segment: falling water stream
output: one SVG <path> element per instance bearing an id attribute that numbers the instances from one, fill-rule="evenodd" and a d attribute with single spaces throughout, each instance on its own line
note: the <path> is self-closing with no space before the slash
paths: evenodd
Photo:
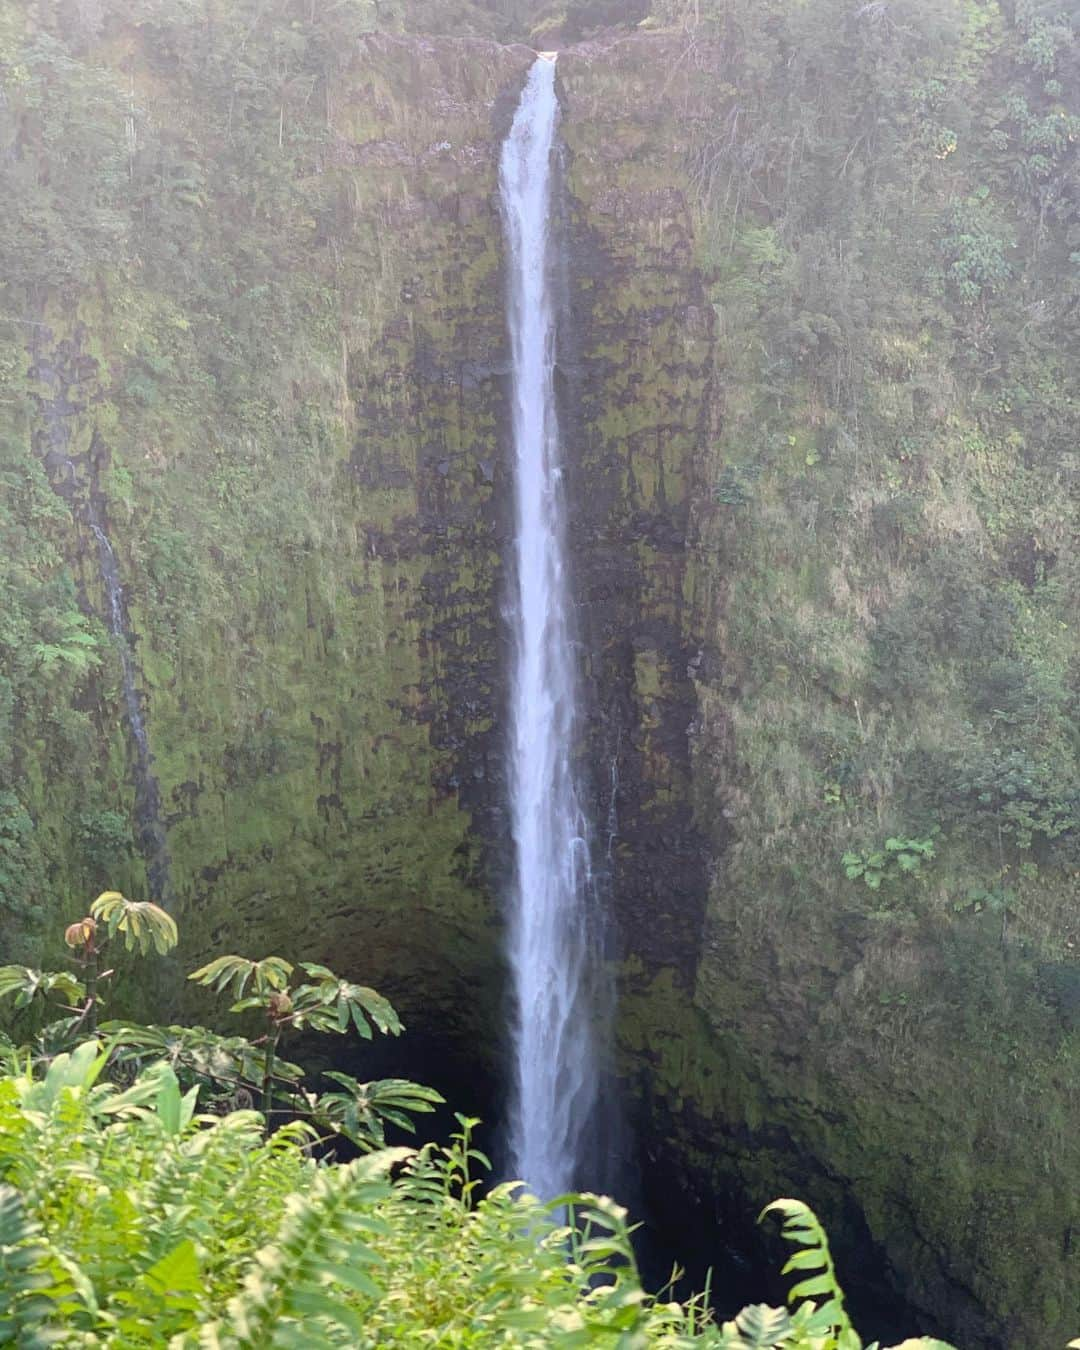
<path id="1" fill-rule="evenodd" d="M 125 618 L 125 604 L 117 557 L 92 490 L 76 510 L 94 534 L 108 607 L 106 621 L 119 658 L 122 695 L 133 745 L 132 772 L 134 791 L 133 815 L 138 846 L 145 862 L 147 888 L 154 901 L 163 902 L 170 896 L 170 864 L 158 782 L 154 772 L 144 713 L 136 679 L 136 662 Z M 51 469 L 55 489 L 72 506 L 77 505 L 78 473 L 69 452 L 72 416 L 80 410 L 66 392 L 72 383 L 71 373 L 54 357 L 35 350 L 35 375 L 45 391 L 40 403 L 44 422 L 44 461 Z"/>
<path id="2" fill-rule="evenodd" d="M 101 570 L 109 605 L 109 628 L 115 640 L 120 659 L 122 689 L 138 760 L 149 764 L 149 746 L 145 723 L 135 683 L 133 661 L 123 619 L 123 593 L 115 553 L 106 533 L 95 520 L 91 520 L 91 528 L 98 545 Z"/>
<path id="3" fill-rule="evenodd" d="M 122 690 L 134 747 L 135 814 L 139 845 L 147 864 L 147 883 L 151 895 L 157 902 L 165 898 L 168 889 L 169 863 L 164 827 L 161 820 L 159 787 L 152 769 L 152 758 L 140 697 L 136 685 L 134 660 L 124 618 L 124 598 L 115 551 L 92 503 L 88 510 L 90 528 L 97 542 L 100 566 L 108 602 L 108 623 L 119 657 Z"/>
<path id="4" fill-rule="evenodd" d="M 515 865 L 509 922 L 509 954 L 516 1004 L 514 1031 L 515 1074 L 509 1138 L 512 1170 L 540 1196 L 548 1199 L 577 1184 L 585 1143 L 598 1102 L 594 997 L 599 929 L 588 825 L 572 752 L 579 718 L 559 434 L 554 388 L 555 324 L 551 279 L 552 164 L 558 117 L 554 61 L 541 57 L 532 67 L 500 159 L 500 187 L 508 255 L 508 315 L 512 357 L 512 425 L 515 469 L 514 648 L 509 774 Z"/>

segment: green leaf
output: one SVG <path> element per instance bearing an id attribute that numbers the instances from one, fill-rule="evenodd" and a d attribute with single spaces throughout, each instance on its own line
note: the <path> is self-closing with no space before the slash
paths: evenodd
<path id="1" fill-rule="evenodd" d="M 952 1346 L 940 1340 L 924 1337 L 913 1339 L 907 1339 L 898 1345 L 889 1350 L 955 1350 Z M 1080 1339 L 1069 1342 L 1069 1347 L 1075 1347 L 1080 1350 Z"/>
<path id="2" fill-rule="evenodd" d="M 306 1318 L 315 1317 L 322 1317 L 341 1326 L 359 1340 L 364 1336 L 364 1321 L 357 1312 L 346 1304 L 335 1299 L 309 1286 L 293 1289 L 288 1301 L 289 1310 Z"/>
<path id="3" fill-rule="evenodd" d="M 294 967 L 282 958 L 273 956 L 257 961 L 235 955 L 227 955 L 218 958 L 190 974 L 188 979 L 219 992 L 231 987 L 235 999 L 241 1000 L 249 982 L 253 982 L 256 997 L 261 998 L 272 991 L 281 991 L 286 988 Z"/>
<path id="4" fill-rule="evenodd" d="M 369 1249 L 358 1244 L 349 1250 L 347 1261 L 324 1266 L 313 1263 L 312 1267 L 315 1273 L 323 1273 L 335 1283 L 340 1284 L 367 1298 L 374 1299 L 381 1297 L 381 1289 L 360 1266 L 363 1261 L 369 1264 L 379 1263 L 380 1259 Z"/>
<path id="5" fill-rule="evenodd" d="M 137 949 L 144 955 L 152 948 L 162 956 L 178 944 L 178 932 L 176 923 L 168 913 L 153 902 L 127 900 L 120 892 L 103 892 L 90 905 L 90 916 L 106 924 L 110 938 L 120 931 L 124 936 L 126 950 Z"/>
<path id="6" fill-rule="evenodd" d="M 166 1064 L 156 1066 L 158 1078 L 158 1089 L 156 1103 L 157 1115 L 166 1133 L 173 1136 L 181 1134 L 191 1120 L 198 1091 L 197 1085 L 182 1098 L 178 1079 L 172 1068 Z"/>
<path id="7" fill-rule="evenodd" d="M 48 1271 L 49 1252 L 42 1242 L 42 1226 L 27 1214 L 23 1198 L 14 1187 L 0 1183 L 0 1341 L 30 1346 L 37 1344 L 38 1328 L 55 1312 L 56 1304 L 51 1294 L 53 1283 Z"/>
<path id="8" fill-rule="evenodd" d="M 746 1306 L 735 1318 L 735 1324 L 741 1336 L 739 1344 L 749 1350 L 768 1350 L 785 1345 L 794 1331 L 790 1316 L 785 1309 L 773 1308 L 763 1304 Z"/>
<path id="9" fill-rule="evenodd" d="M 820 1268 L 824 1263 L 823 1257 L 817 1247 L 808 1250 L 804 1249 L 793 1254 L 788 1260 L 782 1269 L 781 1274 L 787 1274 L 796 1269 L 813 1269 Z"/>
<path id="10" fill-rule="evenodd" d="M 184 1239 L 165 1256 L 144 1272 L 141 1278 L 157 1293 L 164 1296 L 177 1293 L 196 1292 L 203 1288 L 196 1248 L 191 1238 Z"/>
<path id="11" fill-rule="evenodd" d="M 806 1304 L 802 1305 L 811 1309 L 811 1313 L 805 1325 L 807 1330 L 814 1333 L 826 1333 L 832 1331 L 835 1327 L 844 1325 L 847 1321 L 841 1299 L 834 1295 L 819 1305 Z"/>
<path id="12" fill-rule="evenodd" d="M 25 1007 L 36 997 L 54 994 L 63 999 L 69 1004 L 76 1004 L 85 997 L 85 986 L 68 972 L 45 972 L 28 967 L 9 965 L 0 968 L 0 998 L 14 996 L 16 1006 Z"/>
<path id="13" fill-rule="evenodd" d="M 823 1274 L 800 1281 L 789 1292 L 789 1299 L 807 1298 L 822 1294 L 832 1293 L 835 1288 L 835 1283 L 830 1274 Z"/>

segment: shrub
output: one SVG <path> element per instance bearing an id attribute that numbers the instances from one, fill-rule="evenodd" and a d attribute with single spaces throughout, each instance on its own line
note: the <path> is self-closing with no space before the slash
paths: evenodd
<path id="1" fill-rule="evenodd" d="M 109 1051 L 91 1039 L 54 1059 L 41 1078 L 14 1061 L 0 1083 L 0 1342 L 42 1346 L 278 1348 L 426 1344 L 534 1347 L 598 1345 L 856 1350 L 862 1345 L 847 1318 L 824 1234 L 808 1207 L 789 1199 L 772 1204 L 797 1250 L 785 1269 L 798 1273 L 796 1311 L 751 1306 L 720 1326 L 707 1317 L 701 1299 L 682 1304 L 651 1298 L 641 1288 L 625 1212 L 608 1198 L 578 1194 L 544 1205 L 510 1181 L 478 1198 L 478 1170 L 488 1162 L 470 1141 L 473 1122 L 463 1118 L 450 1148 L 384 1149 L 340 1166 L 309 1157 L 310 1126 L 295 1122 L 265 1140 L 257 1112 L 200 1116 L 197 1087 L 184 1094 L 172 1069 L 162 1062 L 143 1069 L 126 1090 L 103 1080 Z M 939 1341 L 905 1342 L 931 1350 Z"/>

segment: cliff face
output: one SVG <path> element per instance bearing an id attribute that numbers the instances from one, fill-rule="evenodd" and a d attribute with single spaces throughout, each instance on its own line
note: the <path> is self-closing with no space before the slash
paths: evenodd
<path id="1" fill-rule="evenodd" d="M 560 341 L 564 431 L 569 465 L 573 561 L 586 638 L 588 687 L 594 711 L 589 758 L 595 775 L 599 839 L 610 854 L 615 914 L 628 954 L 689 981 L 700 934 L 706 888 L 703 842 L 692 819 L 688 731 L 695 703 L 691 675 L 700 645 L 687 587 L 687 562 L 695 479 L 708 431 L 714 354 L 713 317 L 694 258 L 694 235 L 685 193 L 671 166 L 681 144 L 676 111 L 670 107 L 643 118 L 633 111 L 642 88 L 637 43 L 620 59 L 617 48 L 573 49 L 560 59 L 560 85 L 564 106 L 564 212 L 561 228 L 566 306 Z"/>
<path id="2" fill-rule="evenodd" d="M 496 428 L 503 414 L 505 345 L 494 151 L 532 53 L 464 39 L 431 43 L 357 31 L 326 66 L 317 92 L 302 60 L 276 108 L 236 83 L 240 33 L 117 21 L 85 37 L 60 117 L 115 78 L 120 133 L 130 112 L 134 147 L 112 204 L 113 258 L 92 254 L 73 276 L 33 277 L 8 289 L 28 317 L 6 333 L 19 415 L 10 421 L 9 475 L 36 504 L 6 520 L 11 587 L 31 623 L 55 594 L 55 661 L 37 664 L 11 643 L 13 818 L 27 821 L 8 894 L 10 939 L 32 954 L 51 925 L 105 883 L 144 890 L 147 861 L 132 780 L 134 746 L 93 525 L 111 537 L 168 860 L 165 897 L 179 915 L 188 965 L 221 950 L 285 951 L 365 973 L 451 1049 L 492 1054 L 502 988 L 484 850 L 496 835 L 497 718 L 500 500 L 506 484 Z M 63 174 L 43 144 L 48 110 L 26 94 L 13 144 L 39 195 L 63 200 Z M 251 63 L 276 53 L 283 31 L 271 20 Z M 47 88 L 53 72 L 40 56 L 29 89 Z M 64 167 L 105 179 L 108 161 Z"/>
<path id="3" fill-rule="evenodd" d="M 961 1345 L 1052 1344 L 1078 1322 L 1074 1143 L 1066 1127 L 1076 1070 L 1074 895 L 1077 836 L 1076 651 L 1057 637 L 1074 627 L 1076 455 L 1069 447 L 1073 380 L 1054 350 L 1075 324 L 1066 256 L 1077 213 L 1071 141 L 1058 146 L 1053 225 L 994 156 L 1022 153 L 1021 107 L 1075 127 L 1048 67 L 1032 79 L 1030 19 L 990 16 L 977 44 L 960 30 L 930 33 L 910 6 L 918 41 L 938 43 L 933 117 L 894 78 L 920 67 L 871 25 L 842 50 L 844 85 L 822 93 L 821 70 L 838 61 L 793 20 L 773 41 L 790 54 L 781 92 L 761 32 L 670 34 L 587 45 L 561 56 L 574 212 L 587 225 L 571 253 L 589 314 L 622 309 L 621 321 L 592 329 L 594 370 L 610 353 L 615 382 L 599 394 L 621 452 L 624 544 L 650 554 L 630 636 L 641 648 L 633 747 L 668 746 L 637 761 L 645 820 L 671 788 L 666 829 L 619 834 L 630 875 L 620 892 L 627 939 L 619 1044 L 655 1202 L 680 1223 L 706 1208 L 736 1224 L 766 1192 L 808 1194 L 827 1218 L 871 1312 L 889 1318 L 889 1287 Z M 1014 256 L 972 280 L 970 251 L 997 249 L 1000 229 Z M 961 127 L 949 173 L 941 172 L 940 122 Z M 689 855 L 705 865 L 707 904 L 678 863 Z M 654 651 L 666 701 L 650 705 L 646 682 Z M 1026 341 L 1023 314 L 1045 314 L 1045 336 Z M 868 97 L 877 109 L 872 146 L 860 134 Z M 987 109 L 983 123 L 962 119 L 959 97 Z M 679 894 L 677 926 L 667 928 L 668 896 Z M 800 148 L 794 126 L 814 125 Z"/>
<path id="4" fill-rule="evenodd" d="M 559 389 L 570 481 L 572 565 L 581 602 L 597 841 L 610 868 L 620 950 L 619 1063 L 648 1185 L 734 1217 L 786 1192 L 814 1202 L 873 1299 L 887 1286 L 966 1346 L 1053 1344 L 1080 1328 L 1076 1139 L 1067 1128 L 1077 1073 L 1075 646 L 1075 377 L 1057 351 L 1074 327 L 1067 197 L 1040 204 L 1007 176 L 1024 134 L 987 86 L 1009 68 L 1033 119 L 1056 73 L 1020 59 L 1032 36 L 994 10 L 983 25 L 937 34 L 942 67 L 932 72 L 876 27 L 823 54 L 796 33 L 697 32 L 608 37 L 564 52 Z M 324 960 L 389 992 L 427 1052 L 490 1073 L 503 1019 L 497 911 L 507 845 L 501 778 L 509 461 L 497 153 L 532 52 L 473 38 L 426 39 L 373 31 L 373 14 L 207 5 L 198 19 L 150 1 L 50 20 L 0 5 L 5 87 L 5 404 L 0 715 L 0 932 L 29 957 L 94 888 L 146 886 L 146 814 L 158 816 L 185 967 L 228 949 Z M 124 632 L 148 736 L 153 790 L 141 792 L 95 523 L 116 552 Z M 845 73 L 813 116 L 799 103 L 825 70 Z M 1063 133 L 1055 173 L 1070 185 L 1072 141 Z M 878 101 L 873 139 L 857 132 L 870 95 Z M 913 101 L 905 81 L 915 68 L 934 96 Z M 987 108 L 985 126 L 960 122 L 963 101 Z"/>

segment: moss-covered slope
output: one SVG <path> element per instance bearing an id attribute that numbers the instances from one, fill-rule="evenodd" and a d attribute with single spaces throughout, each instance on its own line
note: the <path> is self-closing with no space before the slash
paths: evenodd
<path id="1" fill-rule="evenodd" d="M 1075 1096 L 1078 1066 L 1076 924 L 1078 817 L 1075 373 L 1062 355 L 1077 339 L 1075 260 L 1078 218 L 1074 44 L 1068 27 L 1028 7 L 908 5 L 894 9 L 701 6 L 700 24 L 591 44 L 562 58 L 574 194 L 599 233 L 627 317 L 616 367 L 646 374 L 625 398 L 608 401 L 631 482 L 636 419 L 659 417 L 674 346 L 663 334 L 665 305 L 700 279 L 715 339 L 694 451 L 680 455 L 692 506 L 678 626 L 659 646 L 672 659 L 693 652 L 693 799 L 711 879 L 704 926 L 673 961 L 650 961 L 651 922 L 664 923 L 663 863 L 632 928 L 619 1018 L 625 1067 L 651 1166 L 693 1206 L 705 1192 L 728 1214 L 786 1190 L 810 1195 L 847 1239 L 845 1258 L 893 1286 L 963 1345 L 1054 1345 L 1080 1324 Z M 674 384 L 685 390 L 701 325 L 691 314 L 674 326 L 688 360 Z M 640 287 L 650 296 L 643 326 L 630 321 Z M 657 558 L 647 570 L 654 591 L 668 574 Z M 667 278 L 651 285 L 659 252 Z"/>
<path id="2" fill-rule="evenodd" d="M 73 29 L 10 5 L 2 14 L 9 132 L 5 338 L 5 663 L 4 930 L 12 950 L 34 953 L 55 916 L 107 881 L 141 890 L 144 860 L 133 840 L 132 742 L 92 525 L 99 521 L 113 541 L 169 854 L 168 898 L 180 916 L 187 962 L 227 947 L 331 958 L 387 987 L 408 1011 L 435 999 L 445 1028 L 489 1022 L 498 992 L 492 912 L 480 853 L 492 743 L 498 567 L 495 442 L 504 342 L 494 190 L 499 93 L 510 98 L 530 53 L 463 38 L 432 43 L 306 20 L 288 5 L 191 14 L 151 4 L 115 7 Z"/>

